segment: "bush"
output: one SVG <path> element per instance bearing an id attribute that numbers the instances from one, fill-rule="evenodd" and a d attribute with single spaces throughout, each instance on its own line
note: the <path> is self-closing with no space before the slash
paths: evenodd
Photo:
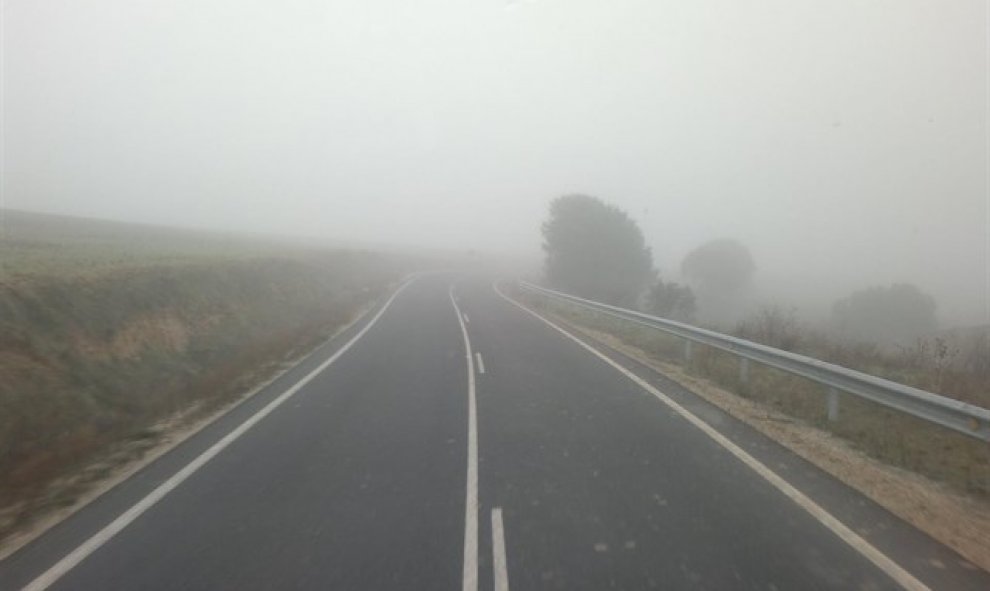
<path id="1" fill-rule="evenodd" d="M 885 287 L 873 287 L 856 292 L 834 303 L 832 315 L 833 327 L 842 338 L 861 341 L 872 341 L 887 345 L 908 345 L 923 337 L 930 336 L 937 328 L 935 300 L 912 284 L 901 283 Z"/>
<path id="2" fill-rule="evenodd" d="M 659 278 L 656 283 L 651 289 L 647 296 L 646 305 L 648 312 L 669 319 L 684 322 L 693 322 L 696 310 L 696 300 L 693 292 L 689 286 L 678 284 L 674 282 L 665 282 Z"/>
<path id="3" fill-rule="evenodd" d="M 736 336 L 772 347 L 788 351 L 795 351 L 801 343 L 801 329 L 796 317 L 796 311 L 792 308 L 784 308 L 778 305 L 768 305 L 762 307 L 755 315 L 737 325 L 735 332 Z"/>

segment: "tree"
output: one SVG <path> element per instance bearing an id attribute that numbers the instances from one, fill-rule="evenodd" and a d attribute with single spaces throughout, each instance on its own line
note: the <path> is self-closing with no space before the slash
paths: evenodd
<path id="1" fill-rule="evenodd" d="M 624 306 L 632 306 L 653 277 L 652 255 L 637 224 L 623 211 L 594 197 L 583 195 L 567 195 L 555 199 L 550 205 L 548 218 L 542 226 L 546 279 L 555 288 L 586 298 Z"/>
<path id="2" fill-rule="evenodd" d="M 738 290 L 748 284 L 755 270 L 755 265 L 748 249 L 736 240 L 728 239 L 720 239 L 707 242 L 688 253 L 682 262 L 681 269 L 684 276 L 690 279 L 702 292 L 729 292 Z"/>
<path id="3" fill-rule="evenodd" d="M 649 312 L 668 319 L 685 322 L 693 322 L 696 309 L 696 303 L 694 294 L 690 287 L 673 282 L 665 282 L 660 278 L 651 289 L 647 297 L 647 307 Z"/>
<path id="4" fill-rule="evenodd" d="M 700 314 L 707 324 L 726 325 L 737 321 L 741 318 L 745 304 L 742 291 L 749 283 L 755 270 L 755 265 L 748 249 L 736 240 L 728 239 L 720 239 L 705 243 L 687 254 L 682 262 L 681 268 L 682 274 L 698 295 Z"/>
<path id="5" fill-rule="evenodd" d="M 832 316 L 834 328 L 844 337 L 860 341 L 870 341 L 886 344 L 909 345 L 919 338 L 927 336 L 937 330 L 935 299 L 912 284 L 900 283 L 888 287 L 878 286 L 857 291 L 833 304 Z"/>

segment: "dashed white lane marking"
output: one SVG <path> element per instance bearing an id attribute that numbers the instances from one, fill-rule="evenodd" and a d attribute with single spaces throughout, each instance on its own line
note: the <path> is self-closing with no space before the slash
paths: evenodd
<path id="1" fill-rule="evenodd" d="M 476 352 L 475 355 L 477 362 L 478 370 L 479 374 L 485 374 L 485 368 L 482 356 L 479 352 Z"/>
<path id="2" fill-rule="evenodd" d="M 163 498 L 223 450 L 278 407 L 344 354 L 375 325 L 396 298 L 413 280 L 403 284 L 389 299 L 374 317 L 353 337 L 329 358 L 295 384 L 202 453 L 118 517 L 27 585 L 23 591 L 40 591 L 46 589 L 89 556 Z"/>
<path id="3" fill-rule="evenodd" d="M 465 525 L 462 587 L 462 591 L 478 591 L 478 478 L 477 455 L 478 455 L 475 382 L 475 373 L 469 336 L 451 285 L 449 293 L 451 301 L 460 324 L 465 347 L 468 375 L 468 455 L 465 513 Z"/>
<path id="4" fill-rule="evenodd" d="M 492 540 L 493 562 L 494 591 L 509 591 L 508 583 L 507 568 L 502 510 L 500 507 L 493 508 L 491 517 L 492 523 Z"/>
<path id="5" fill-rule="evenodd" d="M 463 313 L 463 317 L 464 321 L 465 324 L 469 324 L 470 322 L 468 315 L 465 313 Z"/>
<path id="6" fill-rule="evenodd" d="M 500 297 L 546 324 L 575 342 L 643 388 L 703 432 L 803 509 L 847 544 L 866 558 L 900 585 L 909 591 L 931 591 L 927 586 L 796 488 L 705 422 L 632 372 L 561 327 L 505 295 L 493 284 L 493 288 Z"/>

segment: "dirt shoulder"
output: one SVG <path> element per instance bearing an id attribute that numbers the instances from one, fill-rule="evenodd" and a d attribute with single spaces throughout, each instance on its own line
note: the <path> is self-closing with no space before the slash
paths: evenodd
<path id="1" fill-rule="evenodd" d="M 884 464 L 853 448 L 844 440 L 751 400 L 740 397 L 708 380 L 691 375 L 679 366 L 655 359 L 641 349 L 628 345 L 613 335 L 581 326 L 554 314 L 554 320 L 656 370 L 761 432 L 860 492 L 881 506 L 954 550 L 968 560 L 990 572 L 990 545 L 987 541 L 987 534 L 990 530 L 990 503 L 958 494 L 938 483 L 913 473 Z"/>

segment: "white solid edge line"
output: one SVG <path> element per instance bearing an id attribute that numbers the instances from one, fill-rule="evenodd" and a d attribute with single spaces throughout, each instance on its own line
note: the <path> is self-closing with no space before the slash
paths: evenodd
<path id="1" fill-rule="evenodd" d="M 492 287 L 498 295 L 511 304 L 530 314 L 575 342 L 617 370 L 661 401 L 711 438 L 798 505 L 847 544 L 866 558 L 904 588 L 910 591 L 931 591 L 927 586 L 894 561 L 852 530 L 799 490 L 705 422 L 644 380 L 583 341 L 568 331 L 502 293 L 493 282 Z"/>
<path id="2" fill-rule="evenodd" d="M 476 591 L 478 587 L 478 502 L 477 431 L 476 408 L 475 377 L 471 347 L 468 333 L 453 291 L 452 283 L 449 292 L 451 301 L 460 325 L 465 346 L 468 375 L 468 436 L 465 514 L 465 524 L 462 591 Z"/>
<path id="3" fill-rule="evenodd" d="M 492 508 L 491 520 L 492 524 L 493 577 L 494 579 L 494 591 L 509 591 L 503 520 L 501 507 Z"/>
<path id="4" fill-rule="evenodd" d="M 288 399 L 351 348 L 381 317 L 398 295 L 411 283 L 411 279 L 401 285 L 392 295 L 374 317 L 353 337 L 328 359 L 233 430 L 202 453 L 139 501 L 23 588 L 23 591 L 43 591 L 80 563 L 158 502 L 223 450 Z"/>
<path id="5" fill-rule="evenodd" d="M 480 352 L 475 352 L 475 356 L 477 361 L 478 369 L 478 374 L 485 374 L 485 368 L 482 356 L 481 356 Z"/>

